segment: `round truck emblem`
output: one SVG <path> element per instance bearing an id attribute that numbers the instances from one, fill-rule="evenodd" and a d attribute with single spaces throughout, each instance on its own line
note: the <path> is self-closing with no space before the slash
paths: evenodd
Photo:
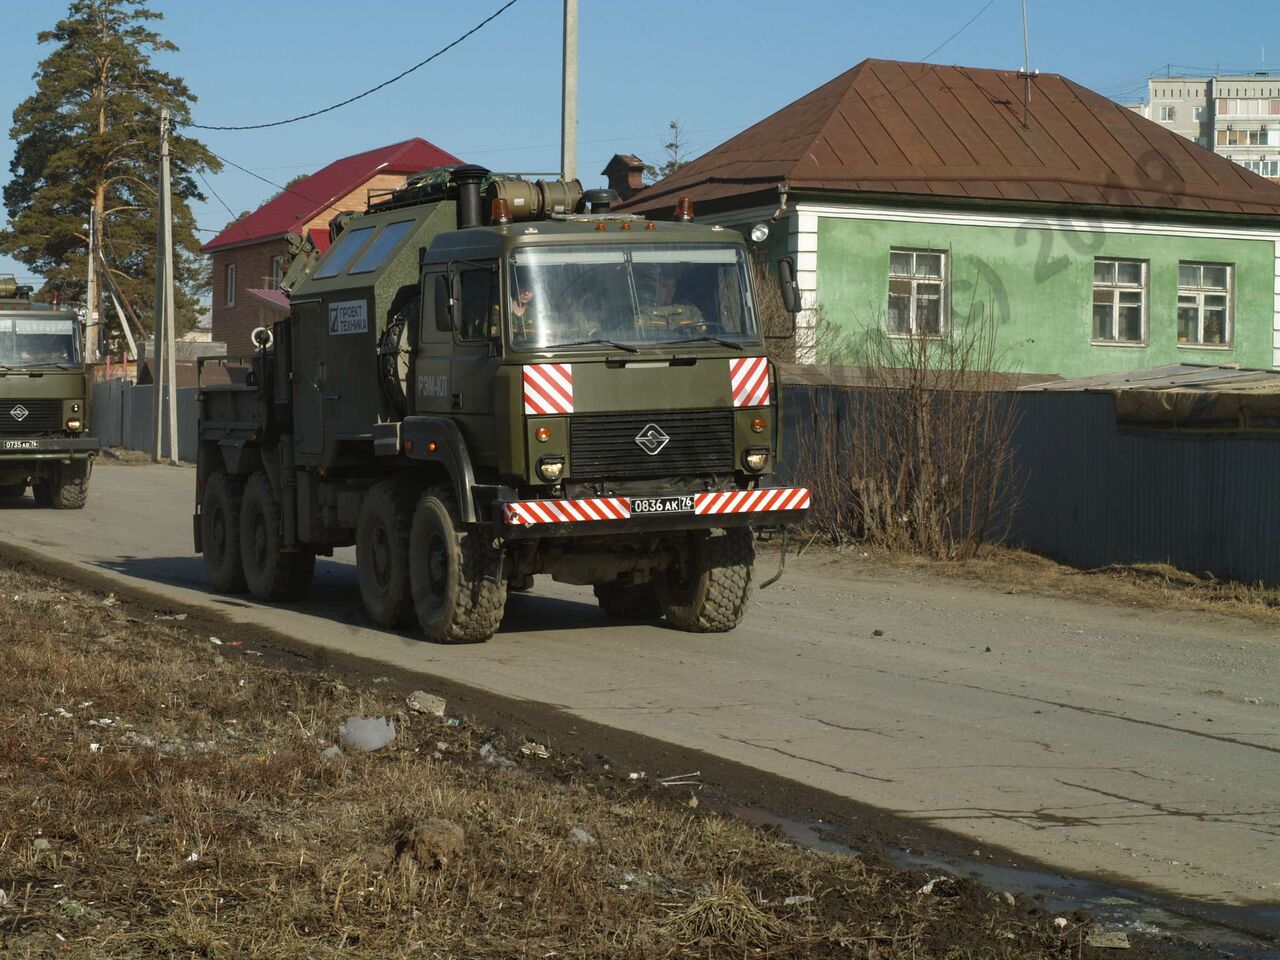
<path id="1" fill-rule="evenodd" d="M 20 404 L 10 409 L 10 416 L 20 422 L 26 419 L 30 412 L 23 406 Z"/>
<path id="2" fill-rule="evenodd" d="M 650 423 L 644 427 L 634 439 L 637 444 L 650 456 L 658 454 L 669 442 L 671 438 L 656 424 Z"/>

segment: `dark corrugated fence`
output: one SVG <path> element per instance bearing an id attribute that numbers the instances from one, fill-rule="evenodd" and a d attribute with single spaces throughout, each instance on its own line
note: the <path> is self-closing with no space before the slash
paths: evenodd
<path id="1" fill-rule="evenodd" d="M 1280 586 L 1280 436 L 1178 433 L 1118 428 L 1110 394 L 1013 392 L 1005 395 L 1020 411 L 1015 443 L 1017 465 L 1023 479 L 1021 502 L 1007 540 L 1031 550 L 1084 568 L 1115 563 L 1162 562 L 1200 575 Z M 801 431 L 811 430 L 815 408 L 825 416 L 848 414 L 847 387 L 789 386 L 784 389 L 784 459 L 793 465 Z"/>

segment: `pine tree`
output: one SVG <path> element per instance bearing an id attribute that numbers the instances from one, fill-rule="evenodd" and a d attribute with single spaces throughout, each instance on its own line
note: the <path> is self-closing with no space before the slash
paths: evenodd
<path id="1" fill-rule="evenodd" d="M 195 100 L 184 81 L 152 67 L 151 56 L 156 51 L 173 52 L 178 48 L 148 27 L 163 15 L 147 8 L 146 0 L 73 0 L 65 17 L 50 30 L 39 32 L 38 42 L 55 46 L 34 73 L 36 90 L 14 110 L 11 138 L 16 144 L 10 180 L 2 192 L 10 223 L 0 234 L 0 249 L 46 278 L 42 293 L 57 293 L 66 302 L 84 302 L 87 292 L 87 228 L 91 210 L 96 211 L 103 252 L 115 281 L 144 324 L 150 326 L 154 294 L 160 107 L 168 107 L 172 118 L 173 233 L 178 326 L 185 329 L 193 324 L 201 258 L 189 201 L 202 199 L 193 175 L 221 166 L 203 144 L 180 133 Z"/>

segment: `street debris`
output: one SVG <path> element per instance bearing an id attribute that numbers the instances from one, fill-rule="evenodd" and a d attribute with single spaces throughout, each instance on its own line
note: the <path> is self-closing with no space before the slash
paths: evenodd
<path id="1" fill-rule="evenodd" d="M 949 876 L 943 875 L 930 880 L 917 891 L 919 894 L 926 895 L 932 894 L 939 884 L 947 884 L 953 882 L 953 878 Z"/>
<path id="2" fill-rule="evenodd" d="M 581 846 L 589 846 L 594 845 L 598 842 L 593 835 L 579 826 L 575 826 L 569 831 L 568 836 L 569 840 L 574 843 Z"/>
<path id="3" fill-rule="evenodd" d="M 1094 928 L 1085 936 L 1085 945 L 1093 947 L 1107 949 L 1129 949 L 1131 945 L 1126 933 L 1121 931 L 1112 931 Z"/>
<path id="4" fill-rule="evenodd" d="M 365 752 L 373 752 L 390 744 L 396 735 L 395 723 L 383 717 L 370 718 L 360 717 L 350 717 L 339 729 L 339 738 L 350 747 Z"/>
<path id="5" fill-rule="evenodd" d="M 336 744 L 334 744 L 321 751 L 321 757 L 325 759 L 335 759 L 342 756 L 342 749 Z"/>
<path id="6" fill-rule="evenodd" d="M 156 615 L 155 618 L 158 621 L 185 621 L 189 615 L 185 613 L 178 613 L 180 614 L 164 615 Z"/>
<path id="7" fill-rule="evenodd" d="M 656 781 L 661 785 L 665 787 L 682 786 L 700 786 L 702 781 L 695 779 L 701 776 L 700 771 L 696 771 L 686 774 L 669 776 Z"/>
<path id="8" fill-rule="evenodd" d="M 520 747 L 520 752 L 525 755 L 546 759 L 550 757 L 550 751 L 543 745 L 529 740 Z"/>
<path id="9" fill-rule="evenodd" d="M 815 898 L 810 895 L 790 895 L 783 900 L 783 906 L 793 906 L 802 905 L 814 902 Z"/>
<path id="10" fill-rule="evenodd" d="M 1052 922 L 1054 927 L 1058 930 L 1061 931 L 1065 930 L 1069 925 L 1069 921 L 1064 917 L 1055 917 Z"/>
<path id="11" fill-rule="evenodd" d="M 457 823 L 441 818 L 430 818 L 415 829 L 403 845 L 401 856 L 412 858 L 421 866 L 428 869 L 442 869 L 462 855 L 466 848 L 464 831 Z"/>
<path id="12" fill-rule="evenodd" d="M 515 766 L 514 762 L 507 758 L 501 755 L 492 742 L 486 741 L 480 747 L 478 753 L 481 760 L 490 765 L 502 768 L 509 768 Z"/>
<path id="13" fill-rule="evenodd" d="M 628 779 L 632 781 L 641 781 L 646 779 L 646 773 L 643 771 L 638 771 L 636 772 L 632 772 L 628 774 Z"/>
<path id="14" fill-rule="evenodd" d="M 416 690 L 406 698 L 407 705 L 411 712 L 444 718 L 446 701 L 439 696 L 420 690 Z"/>

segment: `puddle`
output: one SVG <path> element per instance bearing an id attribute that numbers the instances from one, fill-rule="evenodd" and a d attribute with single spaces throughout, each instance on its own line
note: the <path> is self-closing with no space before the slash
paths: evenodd
<path id="1" fill-rule="evenodd" d="M 1280 957 L 1280 907 L 1230 907 L 1176 899 L 1094 880 L 1083 879 L 1037 869 L 1012 867 L 965 857 L 939 855 L 886 846 L 884 853 L 901 868 L 974 879 L 995 891 L 1005 891 L 1035 899 L 1048 913 L 1065 915 L 1082 908 L 1106 927 L 1150 936 L 1171 935 L 1204 946 L 1229 951 L 1232 957 L 1261 959 Z M 763 809 L 716 803 L 724 812 L 756 825 L 775 828 L 796 844 L 833 854 L 857 855 L 859 850 L 832 838 L 833 824 L 794 820 Z"/>

